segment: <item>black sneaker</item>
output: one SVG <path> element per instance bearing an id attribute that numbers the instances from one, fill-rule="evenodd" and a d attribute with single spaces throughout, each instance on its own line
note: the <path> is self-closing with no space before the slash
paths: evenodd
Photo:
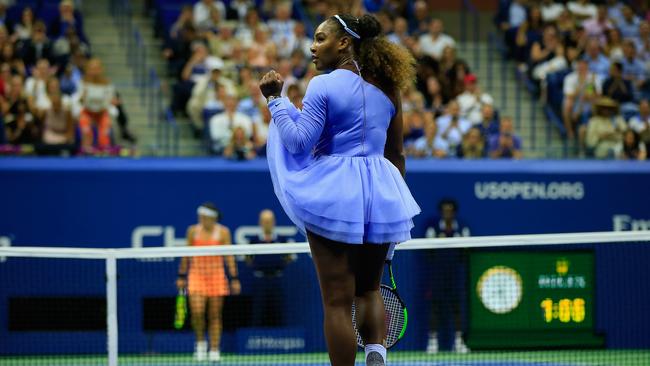
<path id="1" fill-rule="evenodd" d="M 374 351 L 368 354 L 366 360 L 366 366 L 385 366 L 385 363 L 382 357 L 378 352 Z"/>

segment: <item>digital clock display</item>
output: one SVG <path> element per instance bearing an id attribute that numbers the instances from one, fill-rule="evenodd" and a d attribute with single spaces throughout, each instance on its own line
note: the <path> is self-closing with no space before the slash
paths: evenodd
<path id="1" fill-rule="evenodd" d="M 553 346 L 553 335 L 558 334 L 558 345 L 568 345 L 572 334 L 585 338 L 585 343 L 594 344 L 593 334 L 594 268 L 593 253 L 588 251 L 545 251 L 481 252 L 470 253 L 470 332 L 477 345 L 487 341 L 476 338 L 497 340 L 501 339 L 505 344 L 508 335 L 512 333 L 511 343 L 520 343 L 524 346 Z M 539 344 L 534 342 L 539 338 Z"/>

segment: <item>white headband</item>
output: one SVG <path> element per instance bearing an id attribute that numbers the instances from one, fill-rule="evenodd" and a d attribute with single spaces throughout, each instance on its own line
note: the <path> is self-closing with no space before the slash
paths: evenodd
<path id="1" fill-rule="evenodd" d="M 351 35 L 355 38 L 357 39 L 361 39 L 360 35 L 349 28 L 344 20 L 338 15 L 334 15 L 334 16 L 339 22 L 343 27 L 346 32 Z"/>
<path id="2" fill-rule="evenodd" d="M 200 206 L 197 210 L 197 214 L 200 215 L 208 217 L 216 218 L 218 215 L 217 216 L 217 211 L 211 208 L 204 206 Z"/>

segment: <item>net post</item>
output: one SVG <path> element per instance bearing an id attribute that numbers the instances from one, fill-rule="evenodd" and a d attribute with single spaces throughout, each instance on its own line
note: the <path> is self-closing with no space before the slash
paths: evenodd
<path id="1" fill-rule="evenodd" d="M 107 340 L 108 366 L 118 366 L 118 333 L 117 310 L 117 260 L 115 256 L 109 253 L 106 259 L 106 274 L 107 282 L 106 286 L 107 296 Z"/>

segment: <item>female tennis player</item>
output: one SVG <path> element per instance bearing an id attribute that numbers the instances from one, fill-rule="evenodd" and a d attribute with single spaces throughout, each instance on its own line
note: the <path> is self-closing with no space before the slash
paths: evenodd
<path id="1" fill-rule="evenodd" d="M 230 283 L 226 277 L 224 267 L 224 256 L 198 256 L 190 258 L 182 258 L 179 270 L 177 285 L 180 289 L 187 287 L 188 292 L 192 323 L 196 338 L 194 358 L 198 361 L 210 360 L 215 362 L 220 360 L 220 352 L 219 348 L 222 330 L 222 312 L 224 296 L 231 294 L 239 294 L 241 288 L 238 278 L 238 270 L 233 256 L 226 256 L 225 261 L 228 267 Z M 199 221 L 197 225 L 190 226 L 187 231 L 187 244 L 193 246 L 224 245 L 231 245 L 231 235 L 228 228 L 217 223 L 219 219 L 219 212 L 213 204 L 208 202 L 201 205 L 197 210 Z M 210 346 L 208 352 L 208 344 L 205 339 L 206 321 L 206 305 L 208 317 L 208 331 L 210 338 Z"/>
<path id="2" fill-rule="evenodd" d="M 404 169 L 400 92 L 414 81 L 414 60 L 405 49 L 391 43 L 381 36 L 380 23 L 368 14 L 359 19 L 349 15 L 338 15 L 327 19 L 316 29 L 311 49 L 313 61 L 318 70 L 334 70 L 310 80 L 303 102 L 303 108 L 300 112 L 285 98 L 280 98 L 283 82 L 278 73 L 271 71 L 260 80 L 260 87 L 267 100 L 273 119 L 269 132 L 267 148 L 268 160 L 275 191 L 287 214 L 308 238 L 320 284 L 324 310 L 324 331 L 332 366 L 354 365 L 357 345 L 352 323 L 351 308 L 354 300 L 357 307 L 358 327 L 365 344 L 367 365 L 386 365 L 384 308 L 379 289 L 388 243 L 410 240 L 411 218 L 421 212 L 403 179 Z"/>

